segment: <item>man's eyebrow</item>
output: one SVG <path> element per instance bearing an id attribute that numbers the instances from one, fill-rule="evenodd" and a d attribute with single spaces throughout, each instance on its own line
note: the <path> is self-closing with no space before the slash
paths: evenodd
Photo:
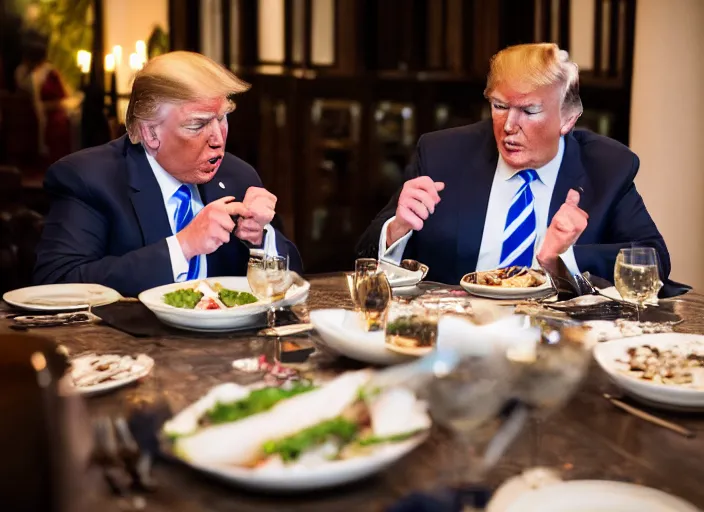
<path id="1" fill-rule="evenodd" d="M 191 114 L 186 118 L 186 122 L 201 121 L 209 121 L 217 117 L 217 115 L 212 113 L 200 113 L 196 112 Z"/>
<path id="2" fill-rule="evenodd" d="M 234 109 L 227 108 L 218 114 L 211 112 L 194 112 L 188 115 L 185 121 L 186 123 L 199 121 L 204 122 L 208 122 L 213 119 L 225 116 L 233 111 Z"/>
<path id="3" fill-rule="evenodd" d="M 518 103 L 516 104 L 510 104 L 511 107 L 522 109 L 528 109 L 537 108 L 542 109 L 543 107 L 542 103 Z M 498 103 L 505 105 L 509 105 L 509 103 L 494 96 L 490 96 L 490 100 L 493 102 Z"/>

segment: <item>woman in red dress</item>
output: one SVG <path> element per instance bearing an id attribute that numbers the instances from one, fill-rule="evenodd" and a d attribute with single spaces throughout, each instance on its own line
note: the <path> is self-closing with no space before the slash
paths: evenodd
<path id="1" fill-rule="evenodd" d="M 47 61 L 47 46 L 44 38 L 35 35 L 31 37 L 25 37 L 23 44 L 23 60 L 16 70 L 15 78 L 18 88 L 27 92 L 32 96 L 39 127 L 38 141 L 39 153 L 47 166 L 59 159 L 71 153 L 71 130 L 69 118 L 63 102 L 68 96 L 67 90 L 58 71 Z"/>

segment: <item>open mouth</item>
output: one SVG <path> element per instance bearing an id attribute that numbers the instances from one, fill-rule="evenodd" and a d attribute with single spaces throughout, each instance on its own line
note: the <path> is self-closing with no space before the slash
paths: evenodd
<path id="1" fill-rule="evenodd" d="M 217 163 L 222 157 L 223 156 L 217 156 L 208 160 L 209 163 L 213 165 Z"/>

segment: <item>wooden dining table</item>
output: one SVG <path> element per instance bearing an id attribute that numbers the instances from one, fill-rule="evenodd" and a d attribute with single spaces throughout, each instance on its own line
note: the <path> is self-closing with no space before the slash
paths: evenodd
<path id="1" fill-rule="evenodd" d="M 580 389 L 566 406 L 541 423 L 538 464 L 558 470 L 565 480 L 599 479 L 635 483 L 663 490 L 704 509 L 704 414 L 667 412 L 637 405 L 642 409 L 692 430 L 696 435 L 690 438 L 647 422 L 617 408 L 602 396 L 605 392 L 618 396 L 618 391 L 597 364 L 593 363 Z M 99 353 L 122 352 L 147 354 L 156 361 L 152 374 L 141 382 L 106 394 L 84 399 L 91 417 L 123 415 L 130 405 L 158 392 L 164 397 L 173 411 L 177 411 L 204 395 L 213 386 L 226 382 L 251 383 L 260 376 L 233 369 L 232 360 L 273 354 L 276 338 L 236 333 L 204 334 L 168 328 L 161 336 L 135 337 L 100 323 L 31 329 L 30 333 L 45 336 L 66 347 L 71 355 L 91 351 Z M 144 494 L 147 510 L 179 512 L 271 511 L 382 511 L 411 493 L 438 490 L 450 465 L 458 462 L 450 435 L 437 427 L 426 442 L 399 462 L 373 477 L 338 488 L 295 494 L 280 494 L 249 491 L 212 479 L 174 461 L 158 460 L 152 472 L 159 486 L 155 492 Z M 331 307 L 352 308 L 344 273 L 307 276 L 311 286 L 307 305 L 310 310 Z M 536 463 L 531 447 L 532 436 L 527 428 L 487 476 L 485 484 L 492 489 Z M 673 311 L 684 320 L 674 328 L 677 332 L 704 333 L 704 296 L 692 292 L 671 300 Z M 320 367 L 313 370 L 332 374 L 364 366 L 360 363 L 327 353 L 313 359 Z M 85 488 L 101 511 L 115 508 L 116 500 L 99 478 Z M 8 307 L 4 304 L 0 321 L 0 333 L 12 333 Z M 316 333 L 307 334 L 315 342 Z"/>

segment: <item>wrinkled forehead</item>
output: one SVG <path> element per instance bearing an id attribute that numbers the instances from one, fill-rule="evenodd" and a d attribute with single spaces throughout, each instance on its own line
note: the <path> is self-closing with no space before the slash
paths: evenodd
<path id="1" fill-rule="evenodd" d="M 168 115 L 179 121 L 195 118 L 208 118 L 219 117 L 232 111 L 232 103 L 225 98 L 215 98 L 192 101 L 171 105 L 169 109 Z"/>
<path id="2" fill-rule="evenodd" d="M 540 86 L 536 86 L 523 82 L 502 82 L 497 84 L 488 95 L 489 99 L 516 106 L 535 105 L 539 104 L 544 105 L 560 103 L 562 99 L 562 87 L 558 84 L 553 84 Z"/>

